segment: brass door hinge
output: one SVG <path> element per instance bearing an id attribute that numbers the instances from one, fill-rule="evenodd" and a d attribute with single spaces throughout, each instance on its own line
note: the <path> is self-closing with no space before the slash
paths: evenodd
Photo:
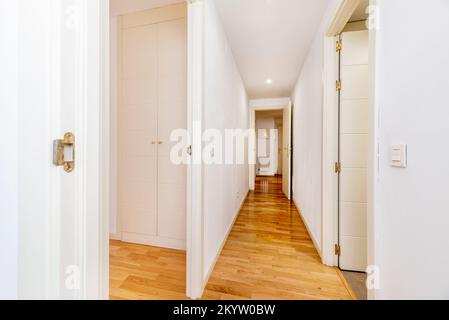
<path id="1" fill-rule="evenodd" d="M 336 83 L 336 89 L 337 91 L 341 91 L 341 89 L 342 85 L 340 80 L 337 80 Z"/>
<path id="2" fill-rule="evenodd" d="M 338 162 L 336 162 L 335 165 L 335 173 L 341 173 L 341 164 Z"/>
<path id="3" fill-rule="evenodd" d="M 336 52 L 340 52 L 342 49 L 342 43 L 339 39 L 337 42 L 336 40 Z"/>
<path id="4" fill-rule="evenodd" d="M 335 255 L 340 256 L 341 256 L 341 248 L 339 244 L 335 244 Z"/>

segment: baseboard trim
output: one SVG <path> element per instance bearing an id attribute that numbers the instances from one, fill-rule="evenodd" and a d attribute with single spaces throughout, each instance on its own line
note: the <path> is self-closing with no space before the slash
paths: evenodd
<path id="1" fill-rule="evenodd" d="M 226 244 L 230 234 L 239 216 L 240 212 L 242 209 L 250 192 L 250 190 L 248 190 L 248 191 L 244 198 L 243 199 L 237 212 L 235 215 L 234 219 L 227 231 L 227 233 L 224 239 L 221 244 L 220 248 L 216 256 L 215 257 L 213 262 L 203 282 L 203 293 L 205 289 L 214 270 L 220 256 Z"/>
<path id="2" fill-rule="evenodd" d="M 122 240 L 122 236 L 121 233 L 110 233 L 109 235 L 109 239 L 112 240 L 120 241 Z"/>
<path id="3" fill-rule="evenodd" d="M 319 255 L 321 260 L 322 260 L 322 254 L 321 249 L 317 242 L 313 233 L 310 229 L 305 218 L 304 217 L 300 208 L 297 203 L 295 199 L 293 197 L 293 202 L 296 207 L 301 219 L 304 224 L 309 235 L 312 241 L 315 248 Z"/>
<path id="4" fill-rule="evenodd" d="M 139 234 L 127 233 L 123 232 L 121 241 L 131 243 L 144 245 L 164 248 L 177 250 L 181 250 L 186 251 L 186 241 L 177 239 L 166 238 L 157 236 L 151 236 Z"/>

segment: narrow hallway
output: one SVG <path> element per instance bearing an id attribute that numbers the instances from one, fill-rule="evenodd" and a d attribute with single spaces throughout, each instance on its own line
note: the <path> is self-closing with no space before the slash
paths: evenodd
<path id="1" fill-rule="evenodd" d="M 292 299 L 296 300 L 307 299 L 352 299 L 335 268 L 327 267 L 323 265 L 303 222 L 295 206 L 289 202 L 282 192 L 282 178 L 276 177 L 258 177 L 256 183 L 256 190 L 250 193 L 242 209 L 206 287 L 204 297 L 206 299 Z"/>

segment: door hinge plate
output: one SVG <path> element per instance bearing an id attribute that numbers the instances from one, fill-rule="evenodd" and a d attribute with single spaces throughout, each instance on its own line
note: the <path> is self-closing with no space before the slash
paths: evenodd
<path id="1" fill-rule="evenodd" d="M 191 145 L 187 147 L 187 154 L 190 156 L 192 156 L 192 146 Z"/>
<path id="2" fill-rule="evenodd" d="M 337 91 L 341 91 L 342 85 L 340 80 L 337 80 L 336 83 L 336 89 Z"/>
<path id="3" fill-rule="evenodd" d="M 335 173 L 341 173 L 341 164 L 338 162 L 336 162 L 335 165 Z"/>
<path id="4" fill-rule="evenodd" d="M 335 255 L 340 256 L 341 256 L 341 248 L 339 244 L 335 244 Z"/>

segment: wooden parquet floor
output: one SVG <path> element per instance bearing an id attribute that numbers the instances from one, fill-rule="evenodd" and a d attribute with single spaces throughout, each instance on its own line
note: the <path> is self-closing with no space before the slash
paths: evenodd
<path id="1" fill-rule="evenodd" d="M 280 177 L 265 178 L 259 176 L 256 183 L 256 190 L 250 193 L 244 204 L 206 287 L 203 298 L 218 300 L 242 300 L 246 299 L 279 300 L 352 299 L 336 269 L 323 265 L 296 207 L 282 194 L 281 187 L 282 182 Z M 185 252 L 163 249 L 112 241 L 110 257 L 110 299 L 185 299 Z"/>

